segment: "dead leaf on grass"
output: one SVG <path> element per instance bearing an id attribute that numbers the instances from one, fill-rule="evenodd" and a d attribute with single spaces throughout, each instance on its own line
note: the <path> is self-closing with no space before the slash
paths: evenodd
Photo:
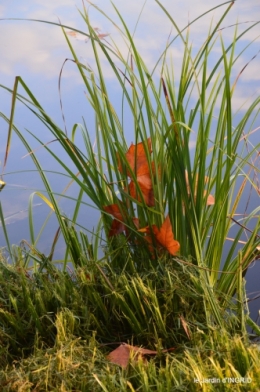
<path id="1" fill-rule="evenodd" d="M 171 255 L 175 255 L 179 250 L 180 246 L 179 242 L 174 239 L 171 222 L 168 214 L 160 228 L 159 229 L 156 225 L 152 225 L 150 230 L 150 227 L 146 227 L 138 230 L 139 232 L 143 232 L 146 233 L 145 238 L 149 244 L 149 247 L 152 254 L 154 254 L 153 243 L 151 233 L 151 229 L 155 237 L 157 244 L 157 246 L 159 250 L 166 249 Z"/>
<path id="2" fill-rule="evenodd" d="M 128 170 L 127 171 L 127 175 L 131 178 L 131 182 L 128 185 L 128 190 L 130 195 L 135 199 L 139 201 L 143 201 L 142 200 L 137 189 L 136 182 L 140 189 L 144 199 L 145 203 L 149 206 L 154 206 L 154 199 L 153 186 L 152 182 L 150 169 L 145 147 L 144 142 L 141 142 L 135 145 L 132 143 L 125 155 L 126 158 L 132 171 Z M 119 153 L 117 154 L 118 166 L 118 170 L 123 174 L 123 168 Z M 150 155 L 152 151 L 151 144 L 151 138 L 148 138 L 146 142 L 147 144 L 147 151 Z M 156 172 L 155 171 L 154 162 L 151 162 L 152 173 Z M 132 172 L 136 175 L 136 181 L 133 180 Z"/>
<path id="3" fill-rule="evenodd" d="M 145 356 L 148 355 L 157 355 L 158 353 L 157 351 L 146 349 L 140 347 L 129 345 L 125 343 L 122 343 L 122 344 L 110 353 L 107 357 L 109 361 L 122 367 L 122 368 L 126 368 L 129 363 L 131 357 L 135 363 L 139 360 L 146 362 L 146 360 Z M 175 348 L 172 348 L 168 349 L 162 350 L 162 352 L 167 352 L 175 350 L 173 349 Z"/>

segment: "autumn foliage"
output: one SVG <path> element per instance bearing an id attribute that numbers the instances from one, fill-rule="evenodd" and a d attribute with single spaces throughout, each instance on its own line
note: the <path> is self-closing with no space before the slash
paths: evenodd
<path id="1" fill-rule="evenodd" d="M 148 206 L 154 206 L 154 195 L 152 183 L 152 179 L 150 173 L 150 169 L 143 141 L 136 145 L 132 144 L 125 155 L 128 163 L 131 170 L 127 170 L 127 175 L 131 180 L 128 185 L 128 189 L 130 196 L 139 201 L 142 201 L 143 196 L 143 199 Z M 122 163 L 119 156 L 117 156 L 118 160 L 118 168 L 121 173 L 123 173 Z M 147 148 L 149 153 L 151 154 L 151 140 L 149 137 L 147 140 Z M 141 196 L 137 189 L 136 181 L 138 185 L 142 194 L 141 198 Z M 152 172 L 154 172 L 154 164 L 152 161 Z M 133 173 L 135 175 L 136 183 L 133 179 Z"/>
<path id="2" fill-rule="evenodd" d="M 151 168 L 147 158 L 147 153 L 151 154 L 151 140 L 149 137 L 146 142 L 146 149 L 143 142 L 139 143 L 136 145 L 132 144 L 125 155 L 129 166 L 127 169 L 127 175 L 130 179 L 130 182 L 124 190 L 128 191 L 130 196 L 138 201 L 144 201 L 147 206 L 154 206 L 154 201 L 153 182 L 151 177 L 154 173 L 154 162 L 151 162 Z M 144 238 L 148 243 L 148 247 L 152 255 L 154 255 L 154 244 L 159 252 L 168 251 L 171 255 L 175 255 L 180 250 L 180 244 L 174 238 L 172 227 L 169 216 L 167 216 L 159 229 L 156 225 L 139 229 L 139 220 L 135 217 L 131 217 L 135 227 L 145 234 Z M 113 204 L 103 207 L 104 211 L 114 217 L 109 232 L 109 238 L 124 232 L 128 236 L 129 232 L 125 223 L 129 219 L 127 213 L 127 206 L 124 206 L 122 202 L 118 200 L 118 204 Z M 118 164 L 118 170 L 123 174 L 124 172 L 122 163 L 118 154 L 117 156 Z"/>
<path id="3" fill-rule="evenodd" d="M 153 176 L 155 173 L 155 166 L 153 160 L 149 162 L 148 157 L 152 152 L 151 140 L 149 137 L 145 143 L 141 142 L 135 145 L 132 143 L 125 155 L 127 164 L 126 172 L 119 154 L 117 154 L 118 171 L 124 175 L 125 171 L 130 180 L 124 190 L 134 199 L 139 202 L 144 202 L 147 206 L 152 207 L 155 203 L 153 185 Z M 144 238 L 153 257 L 155 256 L 155 249 L 159 254 L 165 252 L 174 255 L 180 250 L 180 244 L 174 237 L 172 226 L 169 215 L 164 220 L 160 228 L 153 224 L 139 229 L 139 222 L 138 218 L 128 216 L 127 206 L 118 199 L 118 203 L 109 205 L 103 207 L 104 211 L 114 217 L 109 233 L 109 237 L 124 233 L 129 237 L 129 231 L 126 224 L 131 220 L 140 233 L 144 233 Z M 185 179 L 188 195 L 190 195 L 191 191 L 187 172 L 185 172 Z M 212 205 L 215 201 L 213 196 L 209 195 L 207 199 L 207 205 Z M 196 176 L 194 198 L 196 199 L 198 179 Z M 161 174 L 161 168 L 158 168 L 159 177 Z M 208 178 L 205 178 L 205 183 L 208 183 Z M 203 194 L 206 195 L 206 190 Z"/>
<path id="4" fill-rule="evenodd" d="M 149 247 L 152 254 L 154 253 L 153 248 L 153 235 L 156 243 L 156 248 L 160 251 L 166 249 L 171 255 L 175 255 L 179 251 L 180 247 L 179 242 L 175 240 L 173 234 L 172 227 L 169 216 L 167 216 L 164 221 L 161 227 L 159 229 L 156 225 L 152 225 L 150 229 L 150 227 L 146 227 L 138 230 L 141 232 L 147 233 L 146 234 L 145 238 L 149 244 Z"/>
<path id="5" fill-rule="evenodd" d="M 113 204 L 111 205 L 105 206 L 103 207 L 106 212 L 112 215 L 115 219 L 113 219 L 110 230 L 109 235 L 110 237 L 121 233 L 125 230 L 125 226 L 123 222 L 125 220 L 123 215 L 122 214 L 122 213 L 118 204 Z"/>
<path id="6" fill-rule="evenodd" d="M 125 215 L 123 215 L 118 204 L 114 204 L 106 206 L 103 207 L 106 212 L 112 215 L 115 219 L 113 219 L 109 233 L 109 237 L 119 234 L 125 231 L 127 235 L 129 233 L 128 232 L 127 228 L 123 222 L 126 220 Z M 138 218 L 133 217 L 135 218 L 132 218 L 134 225 L 135 223 L 136 228 L 139 228 L 139 222 Z"/>

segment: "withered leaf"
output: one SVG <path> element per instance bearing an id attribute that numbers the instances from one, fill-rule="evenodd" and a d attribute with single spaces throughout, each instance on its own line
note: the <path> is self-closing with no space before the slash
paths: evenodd
<path id="1" fill-rule="evenodd" d="M 138 201 L 143 201 L 137 189 L 137 183 L 143 196 L 145 203 L 149 206 L 154 206 L 154 196 L 152 184 L 151 174 L 144 143 L 141 142 L 135 145 L 132 143 L 125 155 L 130 167 L 132 171 L 128 170 L 127 171 L 127 175 L 132 179 L 128 186 L 129 194 Z M 118 164 L 118 168 L 121 173 L 123 172 L 122 165 L 119 155 L 117 155 Z M 149 155 L 151 152 L 151 140 L 149 137 L 147 140 L 147 148 Z M 151 169 L 154 174 L 154 162 L 151 162 Z M 133 181 L 133 176 L 132 172 L 136 175 L 136 181 L 137 182 Z"/>
<path id="2" fill-rule="evenodd" d="M 179 242 L 174 239 L 174 237 L 170 220 L 169 216 L 168 214 L 159 230 L 155 225 L 154 231 L 156 239 L 162 246 L 166 248 L 171 255 L 175 255 L 179 250 L 180 246 Z"/>
<path id="3" fill-rule="evenodd" d="M 125 231 L 128 236 L 129 234 L 128 230 L 124 223 L 126 220 L 125 214 L 123 215 L 118 204 L 112 204 L 107 206 L 103 206 L 103 210 L 112 215 L 115 219 L 113 219 L 109 233 L 109 237 L 111 237 L 115 235 L 117 235 Z M 133 216 L 132 220 L 137 229 L 138 227 L 139 229 L 139 219 Z"/>
<path id="4" fill-rule="evenodd" d="M 138 230 L 141 232 L 143 232 L 147 234 L 145 237 L 149 244 L 150 251 L 153 253 L 153 242 L 151 234 L 151 229 L 155 237 L 158 250 L 161 250 L 166 249 L 171 255 L 175 255 L 179 250 L 180 246 L 179 242 L 174 239 L 174 237 L 170 220 L 169 216 L 168 214 L 160 228 L 159 229 L 156 225 L 152 225 L 151 228 L 147 227 Z"/>
<path id="5" fill-rule="evenodd" d="M 122 233 L 125 229 L 125 226 L 123 222 L 124 220 L 123 216 L 121 212 L 118 204 L 113 204 L 111 205 L 105 206 L 103 207 L 106 212 L 110 214 L 115 218 L 117 218 L 112 221 L 111 227 L 109 233 L 109 237 Z"/>
<path id="6" fill-rule="evenodd" d="M 137 176 L 148 175 L 150 174 L 149 167 L 145 150 L 144 144 L 145 143 L 141 142 L 135 145 L 133 144 L 132 143 L 125 155 L 131 169 Z M 118 163 L 118 168 L 121 173 L 123 172 L 122 165 L 119 155 L 117 155 Z M 151 153 L 151 140 L 149 137 L 147 140 L 147 148 L 149 153 Z M 132 175 L 130 171 L 127 171 L 127 175 L 131 178 Z"/>
<path id="7" fill-rule="evenodd" d="M 148 355 L 157 355 L 157 351 L 146 349 L 140 347 L 129 345 L 125 343 L 122 343 L 122 344 L 110 353 L 107 357 L 108 360 L 113 363 L 119 365 L 123 368 L 126 368 L 129 363 L 131 357 L 135 362 L 141 359 L 141 360 L 146 361 L 145 356 Z M 161 351 L 163 352 L 167 352 L 172 351 L 175 349 L 173 348 L 169 348 L 171 349 L 165 349 Z"/>

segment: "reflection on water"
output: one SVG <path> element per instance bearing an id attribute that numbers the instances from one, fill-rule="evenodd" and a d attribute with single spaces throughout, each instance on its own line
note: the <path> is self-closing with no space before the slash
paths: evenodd
<path id="1" fill-rule="evenodd" d="M 28 211 L 29 209 L 27 208 L 13 213 L 4 218 L 5 225 L 9 225 L 17 222 L 18 221 L 22 220 L 28 217 Z M 32 206 L 33 208 L 41 206 L 44 203 L 37 203 Z M 0 228 L 2 225 L 1 220 L 0 222 Z"/>

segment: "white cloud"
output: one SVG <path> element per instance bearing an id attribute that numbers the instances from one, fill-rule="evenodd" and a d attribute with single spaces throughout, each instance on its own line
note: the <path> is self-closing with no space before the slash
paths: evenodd
<path id="1" fill-rule="evenodd" d="M 62 64 L 66 57 L 71 57 L 60 28 L 48 25 L 26 22 L 6 22 L 0 21 L 3 38 L 0 42 L 0 48 L 2 56 L 0 67 L 0 80 L 6 75 L 14 75 L 20 72 L 37 75 L 48 79 L 57 78 Z M 169 19 L 155 1 L 147 0 L 137 28 L 134 41 L 144 60 L 147 67 L 151 70 L 159 56 L 164 50 L 170 31 L 172 30 L 171 38 L 177 34 Z M 26 4 L 15 1 L 11 3 L 6 2 L 0 9 L 1 13 L 10 17 L 20 15 L 24 17 L 50 20 L 57 23 L 59 17 L 62 23 L 87 30 L 76 8 L 82 9 L 82 3 L 78 0 L 75 4 L 74 0 L 44 1 L 38 0 L 36 1 L 27 1 Z M 175 1 L 171 0 L 162 0 L 163 5 L 182 29 L 190 21 L 209 9 L 216 6 L 216 0 L 198 0 L 194 2 L 190 0 Z M 246 1 L 238 0 L 231 9 L 223 25 L 228 26 L 238 20 L 242 22 L 260 19 L 260 7 L 257 0 L 250 0 Z M 199 48 L 206 38 L 210 23 L 214 25 L 227 6 L 217 8 L 189 27 L 190 39 L 193 44 L 194 49 Z M 90 20 L 93 26 L 101 28 L 103 33 L 111 33 L 108 42 L 112 38 L 126 57 L 128 50 L 117 28 L 102 15 L 86 2 L 86 6 L 89 10 Z M 129 27 L 131 33 L 133 33 L 135 25 L 144 3 L 137 0 L 126 2 L 119 0 L 114 0 L 114 4 L 118 8 Z M 95 61 L 90 42 L 86 44 L 72 39 L 73 44 L 81 60 L 94 67 Z M 122 24 L 112 6 L 110 0 L 98 0 L 94 2 L 122 28 Z M 183 46 L 179 37 L 171 46 L 171 51 L 174 51 L 174 60 L 181 57 L 183 52 Z M 106 77 L 112 78 L 113 74 L 103 54 L 101 60 Z M 229 41 L 233 38 L 234 28 L 227 28 L 221 31 L 225 40 Z M 242 39 L 254 39 L 257 35 L 257 28 L 247 33 Z M 245 74 L 248 80 L 257 78 L 257 72 Z M 63 77 L 76 77 L 74 72 L 66 72 Z M 249 24 L 239 25 L 239 29 L 249 26 Z M 254 70 L 259 62 L 255 62 Z"/>
<path id="2" fill-rule="evenodd" d="M 256 87 L 250 86 L 250 89 L 246 88 L 245 89 L 245 85 L 242 86 L 238 85 L 236 89 L 232 98 L 232 107 L 234 112 L 235 112 L 246 109 L 251 105 L 260 94 L 260 87 Z"/>
<path id="3" fill-rule="evenodd" d="M 14 27 L 13 23 L 4 26 L 4 32 L 5 40 L 1 41 L 1 46 L 2 60 L 0 66 L 0 72 L 3 73 L 7 72 L 10 76 L 16 70 L 27 68 L 29 72 L 35 72 L 39 74 L 43 73 L 45 77 L 49 78 L 54 76 L 54 71 L 57 76 L 57 70 L 54 66 L 53 61 L 56 58 L 55 53 L 62 45 L 65 49 L 64 40 L 61 33 L 58 29 L 51 29 L 46 26 L 40 25 L 25 24 L 20 22 Z"/>
<path id="4" fill-rule="evenodd" d="M 2 5 L 0 5 L 0 17 L 3 17 L 5 9 L 6 8 Z"/>

